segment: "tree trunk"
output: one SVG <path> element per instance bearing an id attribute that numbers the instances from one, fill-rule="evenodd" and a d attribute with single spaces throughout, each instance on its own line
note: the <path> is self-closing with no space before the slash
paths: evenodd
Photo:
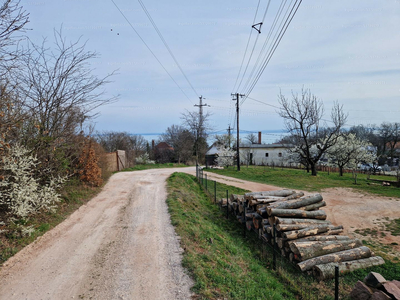
<path id="1" fill-rule="evenodd" d="M 288 231 L 299 230 L 312 227 L 316 225 L 320 225 L 327 226 L 329 230 L 329 228 L 336 228 L 335 226 L 331 225 L 329 221 L 326 221 L 326 223 L 314 224 L 309 223 L 303 224 L 277 224 L 276 227 L 277 230 L 283 232 Z"/>
<path id="2" fill-rule="evenodd" d="M 316 265 L 329 263 L 334 262 L 341 262 L 354 260 L 371 257 L 371 250 L 367 247 L 363 246 L 358 248 L 342 251 L 335 253 L 325 255 L 309 259 L 305 261 L 298 263 L 298 267 L 299 267 L 301 271 L 305 271 L 309 270 Z"/>
<path id="3" fill-rule="evenodd" d="M 312 195 L 300 198 L 298 201 L 292 202 L 284 202 L 276 206 L 275 208 L 284 209 L 295 209 L 313 204 L 320 202 L 323 200 L 322 196 L 319 194 L 314 194 L 316 195 Z"/>
<path id="4" fill-rule="evenodd" d="M 317 172 L 316 165 L 315 163 L 311 163 L 311 166 L 312 176 L 317 176 Z"/>
<path id="5" fill-rule="evenodd" d="M 331 222 L 326 220 L 310 219 L 291 218 L 286 218 L 276 217 L 275 220 L 276 220 L 276 224 L 331 224 Z"/>
<path id="6" fill-rule="evenodd" d="M 296 260 L 303 261 L 311 258 L 328 254 L 360 247 L 362 246 L 362 242 L 357 239 L 352 240 L 338 241 L 316 241 L 298 242 L 296 241 L 290 244 L 290 249 L 295 255 Z"/>
<path id="7" fill-rule="evenodd" d="M 289 241 L 288 242 L 288 246 L 290 247 L 292 243 L 297 242 L 319 241 L 339 241 L 350 240 L 350 237 L 346 236 L 330 235 L 316 235 L 318 236 L 313 236 L 305 237 L 300 239 Z"/>
<path id="8" fill-rule="evenodd" d="M 384 264 L 386 262 L 380 256 L 371 257 L 362 259 L 336 263 L 331 263 L 316 265 L 313 268 L 313 274 L 316 279 L 320 281 L 329 279 L 335 277 L 335 266 L 339 266 L 339 273 L 342 275 L 353 271 L 358 269 L 362 269 L 370 267 Z"/>
<path id="9" fill-rule="evenodd" d="M 302 218 L 317 219 L 324 220 L 327 218 L 326 214 L 323 210 L 311 211 L 307 211 L 296 209 L 285 209 L 267 208 L 267 213 L 268 211 L 269 216 L 288 217 Z"/>
<path id="10" fill-rule="evenodd" d="M 343 166 L 339 166 L 339 176 L 343 176 Z"/>
<path id="11" fill-rule="evenodd" d="M 319 209 L 321 207 L 322 207 L 326 206 L 326 202 L 325 201 L 321 201 L 321 202 L 316 203 L 299 208 L 306 211 L 311 211 Z"/>
<path id="12" fill-rule="evenodd" d="M 296 193 L 295 191 L 286 189 L 284 189 L 282 190 L 269 191 L 255 192 L 245 193 L 244 196 L 245 199 L 251 199 L 252 196 L 271 196 L 286 197 Z"/>
<path id="13" fill-rule="evenodd" d="M 316 235 L 322 233 L 329 231 L 329 225 L 316 225 L 314 226 L 310 226 L 306 228 L 302 229 L 284 232 L 283 231 L 282 236 L 286 239 L 291 240 L 298 239 L 303 237 Z"/>

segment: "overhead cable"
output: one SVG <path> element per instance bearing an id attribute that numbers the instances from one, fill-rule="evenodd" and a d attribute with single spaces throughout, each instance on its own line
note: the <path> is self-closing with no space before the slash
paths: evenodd
<path id="1" fill-rule="evenodd" d="M 193 102 L 179 85 L 168 71 L 161 62 L 156 55 L 151 49 L 141 36 L 128 19 L 118 6 L 114 1 L 115 0 L 111 0 L 111 1 L 118 10 L 123 17 L 139 38 L 147 48 L 161 66 L 164 70 L 166 72 L 176 85 L 191 103 L 193 104 Z"/>

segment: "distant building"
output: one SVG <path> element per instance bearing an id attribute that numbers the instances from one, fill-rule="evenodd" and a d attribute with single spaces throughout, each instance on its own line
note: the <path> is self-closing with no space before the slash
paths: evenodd
<path id="1" fill-rule="evenodd" d="M 175 162 L 175 157 L 174 148 L 167 143 L 165 142 L 161 142 L 154 146 L 154 155 L 157 162 L 162 163 Z"/>
<path id="2" fill-rule="evenodd" d="M 242 144 L 239 149 L 241 164 L 259 165 L 282 165 L 286 166 L 290 165 L 290 161 L 288 158 L 288 149 L 293 146 L 286 144 Z"/>
<path id="3" fill-rule="evenodd" d="M 208 150 L 205 155 L 206 166 L 212 166 L 216 164 L 216 159 L 218 156 L 219 150 L 218 146 L 214 143 Z"/>

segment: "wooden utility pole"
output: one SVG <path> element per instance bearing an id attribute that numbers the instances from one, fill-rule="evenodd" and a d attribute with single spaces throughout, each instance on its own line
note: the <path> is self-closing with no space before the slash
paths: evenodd
<path id="1" fill-rule="evenodd" d="M 204 123 L 203 116 L 203 107 L 206 106 L 210 106 L 205 103 L 204 105 L 202 101 L 204 99 L 206 99 L 201 96 L 198 98 L 200 99 L 199 104 L 196 104 L 193 106 L 198 107 L 199 107 L 199 122 L 196 134 L 196 142 L 195 146 L 196 156 L 196 160 L 198 161 L 198 147 L 199 139 L 204 136 L 203 135 L 204 126 L 203 121 Z"/>
<path id="2" fill-rule="evenodd" d="M 235 93 L 237 94 L 231 94 L 232 96 L 236 96 L 236 99 L 235 99 L 231 99 L 235 101 L 236 100 L 236 105 L 237 123 L 237 170 L 240 171 L 240 160 L 239 143 L 239 96 L 242 97 L 245 95 L 243 94 Z"/>
<path id="3" fill-rule="evenodd" d="M 231 128 L 229 124 L 227 131 L 228 129 L 228 146 L 230 150 L 231 148 Z"/>

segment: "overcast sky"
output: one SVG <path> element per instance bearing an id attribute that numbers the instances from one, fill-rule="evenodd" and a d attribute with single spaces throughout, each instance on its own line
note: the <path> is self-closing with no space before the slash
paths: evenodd
<path id="1" fill-rule="evenodd" d="M 91 62 L 96 75 L 103 76 L 113 71 L 118 70 L 111 83 L 105 86 L 109 95 L 119 95 L 119 101 L 99 108 L 100 116 L 95 120 L 97 131 L 124 131 L 137 134 L 162 133 L 172 124 L 180 124 L 182 112 L 195 110 L 201 94 L 209 106 L 203 110 L 212 113 L 210 120 L 215 132 L 224 133 L 229 126 L 234 126 L 234 103 L 231 96 L 232 92 L 247 93 L 246 85 L 254 65 L 260 65 L 263 59 L 256 63 L 282 1 L 272 0 L 268 8 L 260 34 L 255 29 L 251 29 L 258 3 L 259 7 L 255 23 L 261 22 L 269 2 L 265 0 L 193 1 L 170 0 L 166 1 L 142 0 L 148 11 L 193 87 L 194 92 L 161 41 L 138 1 L 114 0 L 118 8 L 109 0 L 34 0 L 20 2 L 25 10 L 30 13 L 29 36 L 33 41 L 40 42 L 43 37 L 48 37 L 49 47 L 53 42 L 53 29 L 63 27 L 63 33 L 67 40 L 75 41 L 80 37 L 87 42 L 86 50 L 99 52 L 99 58 Z M 272 142 L 279 138 L 280 133 L 284 128 L 283 122 L 277 113 L 278 93 L 291 97 L 291 92 L 300 92 L 302 87 L 307 88 L 324 102 L 327 119 L 334 100 L 338 101 L 349 115 L 348 125 L 400 122 L 400 0 L 349 0 L 319 1 L 303 0 L 297 12 L 272 57 L 248 98 L 241 104 L 240 127 L 243 133 L 263 131 L 263 142 Z M 240 88 L 234 89 L 250 33 L 251 37 L 247 53 L 238 82 L 240 82 L 256 38 L 259 37 Z M 181 91 L 140 39 L 121 13 L 118 7 L 185 93 Z M 284 12 L 295 3 L 287 0 Z"/>

